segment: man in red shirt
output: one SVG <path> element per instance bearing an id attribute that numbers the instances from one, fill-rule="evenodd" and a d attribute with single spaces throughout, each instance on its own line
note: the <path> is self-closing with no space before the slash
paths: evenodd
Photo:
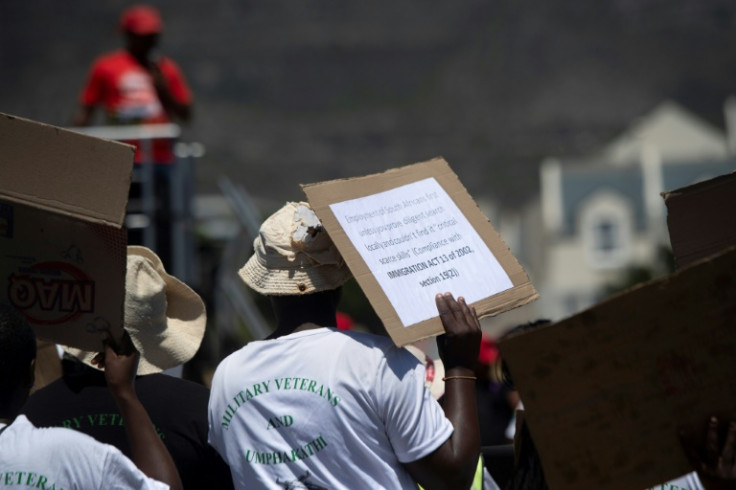
<path id="1" fill-rule="evenodd" d="M 174 61 L 157 53 L 156 47 L 163 29 L 163 23 L 158 10 L 148 5 L 135 5 L 124 11 L 120 17 L 119 28 L 125 40 L 125 48 L 101 55 L 92 65 L 86 84 L 81 93 L 80 106 L 72 122 L 76 126 L 92 125 L 96 109 L 101 106 L 106 114 L 106 125 L 146 125 L 189 121 L 191 114 L 192 94 L 180 69 Z M 173 268 L 172 259 L 173 255 L 172 222 L 175 218 L 172 208 L 172 184 L 175 159 L 173 149 L 173 138 L 159 138 L 124 141 L 138 147 L 135 157 L 135 164 L 155 164 L 151 170 L 154 175 L 143 179 L 144 186 L 131 186 L 131 202 L 138 202 L 140 195 L 147 195 L 145 187 L 153 184 L 154 209 L 151 214 L 145 209 L 128 209 L 131 214 L 147 213 L 152 221 L 154 239 L 146 238 L 146 229 L 150 226 L 129 228 L 129 242 L 148 246 L 156 251 L 168 268 Z"/>
<path id="2" fill-rule="evenodd" d="M 154 54 L 163 26 L 159 12 L 151 6 L 137 5 L 124 11 L 120 20 L 120 28 L 126 40 L 126 48 L 103 55 L 94 62 L 86 84 L 82 92 L 79 109 L 73 120 L 74 126 L 85 126 L 91 123 L 96 107 L 101 106 L 106 111 L 108 124 L 152 124 L 188 121 L 191 115 L 192 94 L 180 69 L 172 59 Z M 170 141 L 155 140 L 153 144 L 153 162 L 158 163 L 171 163 L 173 159 Z M 136 155 L 136 162 L 141 162 L 142 155 Z"/>

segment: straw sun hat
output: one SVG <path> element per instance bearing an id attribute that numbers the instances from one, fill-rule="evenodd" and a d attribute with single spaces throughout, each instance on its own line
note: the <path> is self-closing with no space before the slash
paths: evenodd
<path id="1" fill-rule="evenodd" d="M 303 295 L 337 288 L 352 276 L 342 257 L 316 215 L 306 202 L 288 202 L 281 209 L 265 220 L 254 243 L 254 253 L 239 273 L 244 282 L 255 291 L 265 295 Z"/>
<path id="2" fill-rule="evenodd" d="M 198 350 L 204 335 L 206 323 L 205 305 L 199 295 L 184 283 L 166 272 L 159 257 L 150 249 L 140 246 L 128 246 L 127 253 L 126 291 L 124 309 L 124 328 L 128 332 L 135 347 L 141 353 L 137 374 L 142 375 L 156 373 L 179 365 L 191 359 Z M 64 350 L 89 366 L 99 369 L 90 362 L 97 353 L 64 346 Z"/>

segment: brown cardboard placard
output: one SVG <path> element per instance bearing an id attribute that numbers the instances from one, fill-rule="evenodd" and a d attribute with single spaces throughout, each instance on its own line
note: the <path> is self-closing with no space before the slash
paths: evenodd
<path id="1" fill-rule="evenodd" d="M 663 193 L 663 197 L 668 210 L 667 222 L 673 251 L 677 265 L 683 267 L 703 258 L 714 254 L 730 246 L 736 245 L 736 215 L 732 211 L 736 206 L 736 172 Z"/>
<path id="2" fill-rule="evenodd" d="M 693 471 L 678 441 L 678 429 L 691 430 L 699 426 L 711 415 L 734 414 L 736 407 L 736 387 L 732 380 L 736 364 L 736 247 L 717 256 L 697 263 L 665 278 L 631 289 L 567 319 L 501 340 L 499 347 L 524 404 L 525 416 L 540 457 L 549 487 L 553 490 L 648 488 Z"/>
<path id="3" fill-rule="evenodd" d="M 310 184 L 302 186 L 312 207 L 324 225 L 394 342 L 401 346 L 444 332 L 431 295 L 428 302 L 424 297 L 420 306 L 427 317 L 415 322 L 402 320 L 400 313 L 389 298 L 389 294 L 380 281 L 389 281 L 382 276 L 378 280 L 361 253 L 378 250 L 385 256 L 377 259 L 397 269 L 387 271 L 387 277 L 394 278 L 416 273 L 416 279 L 407 290 L 407 294 L 419 291 L 425 296 L 445 284 L 470 284 L 472 277 L 479 278 L 481 273 L 475 269 L 471 275 L 461 271 L 457 265 L 469 259 L 458 260 L 468 252 L 492 259 L 482 264 L 490 271 L 494 266 L 507 280 L 502 292 L 478 298 L 472 301 L 479 316 L 492 316 L 525 304 L 539 297 L 525 272 L 444 159 L 435 159 L 367 176 Z M 392 223 L 362 230 L 366 235 L 365 242 L 356 245 L 333 211 L 336 207 L 361 199 L 362 203 L 374 198 L 382 203 L 380 207 L 353 218 L 369 220 L 394 214 L 411 213 Z M 416 196 L 406 194 L 405 199 L 391 196 L 391 201 L 383 201 L 384 195 L 398 196 L 405 189 L 423 189 L 425 184 L 436 192 Z M 465 245 L 467 236 L 477 234 L 479 246 L 475 249 Z M 466 226 L 471 231 L 464 236 L 454 231 L 454 226 Z M 473 291 L 449 291 L 472 298 Z M 397 243 L 406 248 L 397 252 Z M 457 216 L 449 213 L 456 206 Z M 401 310 L 405 318 L 413 318 Z M 434 206 L 442 201 L 446 205 Z"/>
<path id="4" fill-rule="evenodd" d="M 132 171 L 134 150 L 132 146 L 100 139 L 14 116 L 0 114 L 0 301 L 10 303 L 28 319 L 40 339 L 94 351 L 100 348 L 100 331 L 109 331 L 115 336 L 121 336 L 127 237 L 123 225 Z"/>

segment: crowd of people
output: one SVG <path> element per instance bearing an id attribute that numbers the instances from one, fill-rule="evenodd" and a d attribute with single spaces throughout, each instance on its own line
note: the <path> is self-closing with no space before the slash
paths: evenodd
<path id="1" fill-rule="evenodd" d="M 436 310 L 445 332 L 436 338 L 439 359 L 432 359 L 416 347 L 399 348 L 389 338 L 340 326 L 338 309 L 343 284 L 353 276 L 337 249 L 308 203 L 289 202 L 263 222 L 251 257 L 238 273 L 246 285 L 269 300 L 277 323 L 269 337 L 249 343 L 220 362 L 209 387 L 164 373 L 189 361 L 201 346 L 207 321 L 205 306 L 197 292 L 167 272 L 158 254 L 142 246 L 128 246 L 122 339 L 105 332 L 98 353 L 59 345 L 61 376 L 33 392 L 37 341 L 27 319 L 0 299 L 0 486 L 49 489 L 163 488 L 210 489 L 248 488 L 315 489 L 547 489 L 543 468 L 517 392 L 492 339 L 484 337 L 474 307 L 449 292 L 436 296 Z M 176 63 L 153 53 L 163 25 L 156 9 L 139 5 L 124 12 L 120 25 L 127 47 L 99 58 L 92 68 L 74 124 L 89 125 L 97 106 L 104 106 L 110 124 L 135 124 L 189 119 L 192 95 Z M 736 488 L 736 422 L 725 425 L 714 417 L 699 441 L 683 441 L 683 449 L 693 465 L 694 473 L 655 488 L 683 490 Z M 172 161 L 171 148 L 160 146 L 152 148 L 158 164 Z M 518 327 L 527 330 L 547 321 Z"/>
<path id="2" fill-rule="evenodd" d="M 504 432 L 480 427 L 508 424 L 508 410 L 479 417 L 478 402 L 487 391 L 509 393 L 514 387 L 499 388 L 486 374 L 498 357 L 492 343 L 485 341 L 473 306 L 447 292 L 436 297 L 436 309 L 446 332 L 436 338 L 440 359 L 434 361 L 415 349 L 397 348 L 388 337 L 335 327 L 342 286 L 352 275 L 323 226 L 307 203 L 290 202 L 264 221 L 254 244 L 254 253 L 238 273 L 247 286 L 269 298 L 277 321 L 274 331 L 265 339 L 252 341 L 220 362 L 209 389 L 161 372 L 188 361 L 198 349 L 204 333 L 207 313 L 197 293 L 166 271 L 157 255 L 144 247 L 128 246 L 123 339 L 103 336 L 98 353 L 63 345 L 63 377 L 29 395 L 33 380 L 36 345 L 34 334 L 24 317 L 5 304 L 0 315 L 0 481 L 22 488 L 320 488 L 528 489 L 546 488 L 544 474 L 529 428 L 520 416 L 513 444 L 487 444 L 482 434 Z M 705 488 L 736 488 L 736 424 L 731 424 L 724 438 L 718 436 L 718 420 L 711 421 L 702 452 L 688 452 Z M 507 447 L 512 453 L 504 479 L 482 460 L 493 447 Z M 662 488 L 691 488 L 670 483 Z"/>

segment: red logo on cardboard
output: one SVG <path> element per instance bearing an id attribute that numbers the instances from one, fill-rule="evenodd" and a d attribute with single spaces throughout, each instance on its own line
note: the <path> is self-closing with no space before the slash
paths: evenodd
<path id="1" fill-rule="evenodd" d="M 9 300 L 31 323 L 39 325 L 56 325 L 75 320 L 85 313 L 94 312 L 95 283 L 81 270 L 68 262 L 52 261 L 39 263 L 27 268 L 23 268 L 20 273 L 14 273 L 9 278 L 10 283 L 8 288 Z"/>

